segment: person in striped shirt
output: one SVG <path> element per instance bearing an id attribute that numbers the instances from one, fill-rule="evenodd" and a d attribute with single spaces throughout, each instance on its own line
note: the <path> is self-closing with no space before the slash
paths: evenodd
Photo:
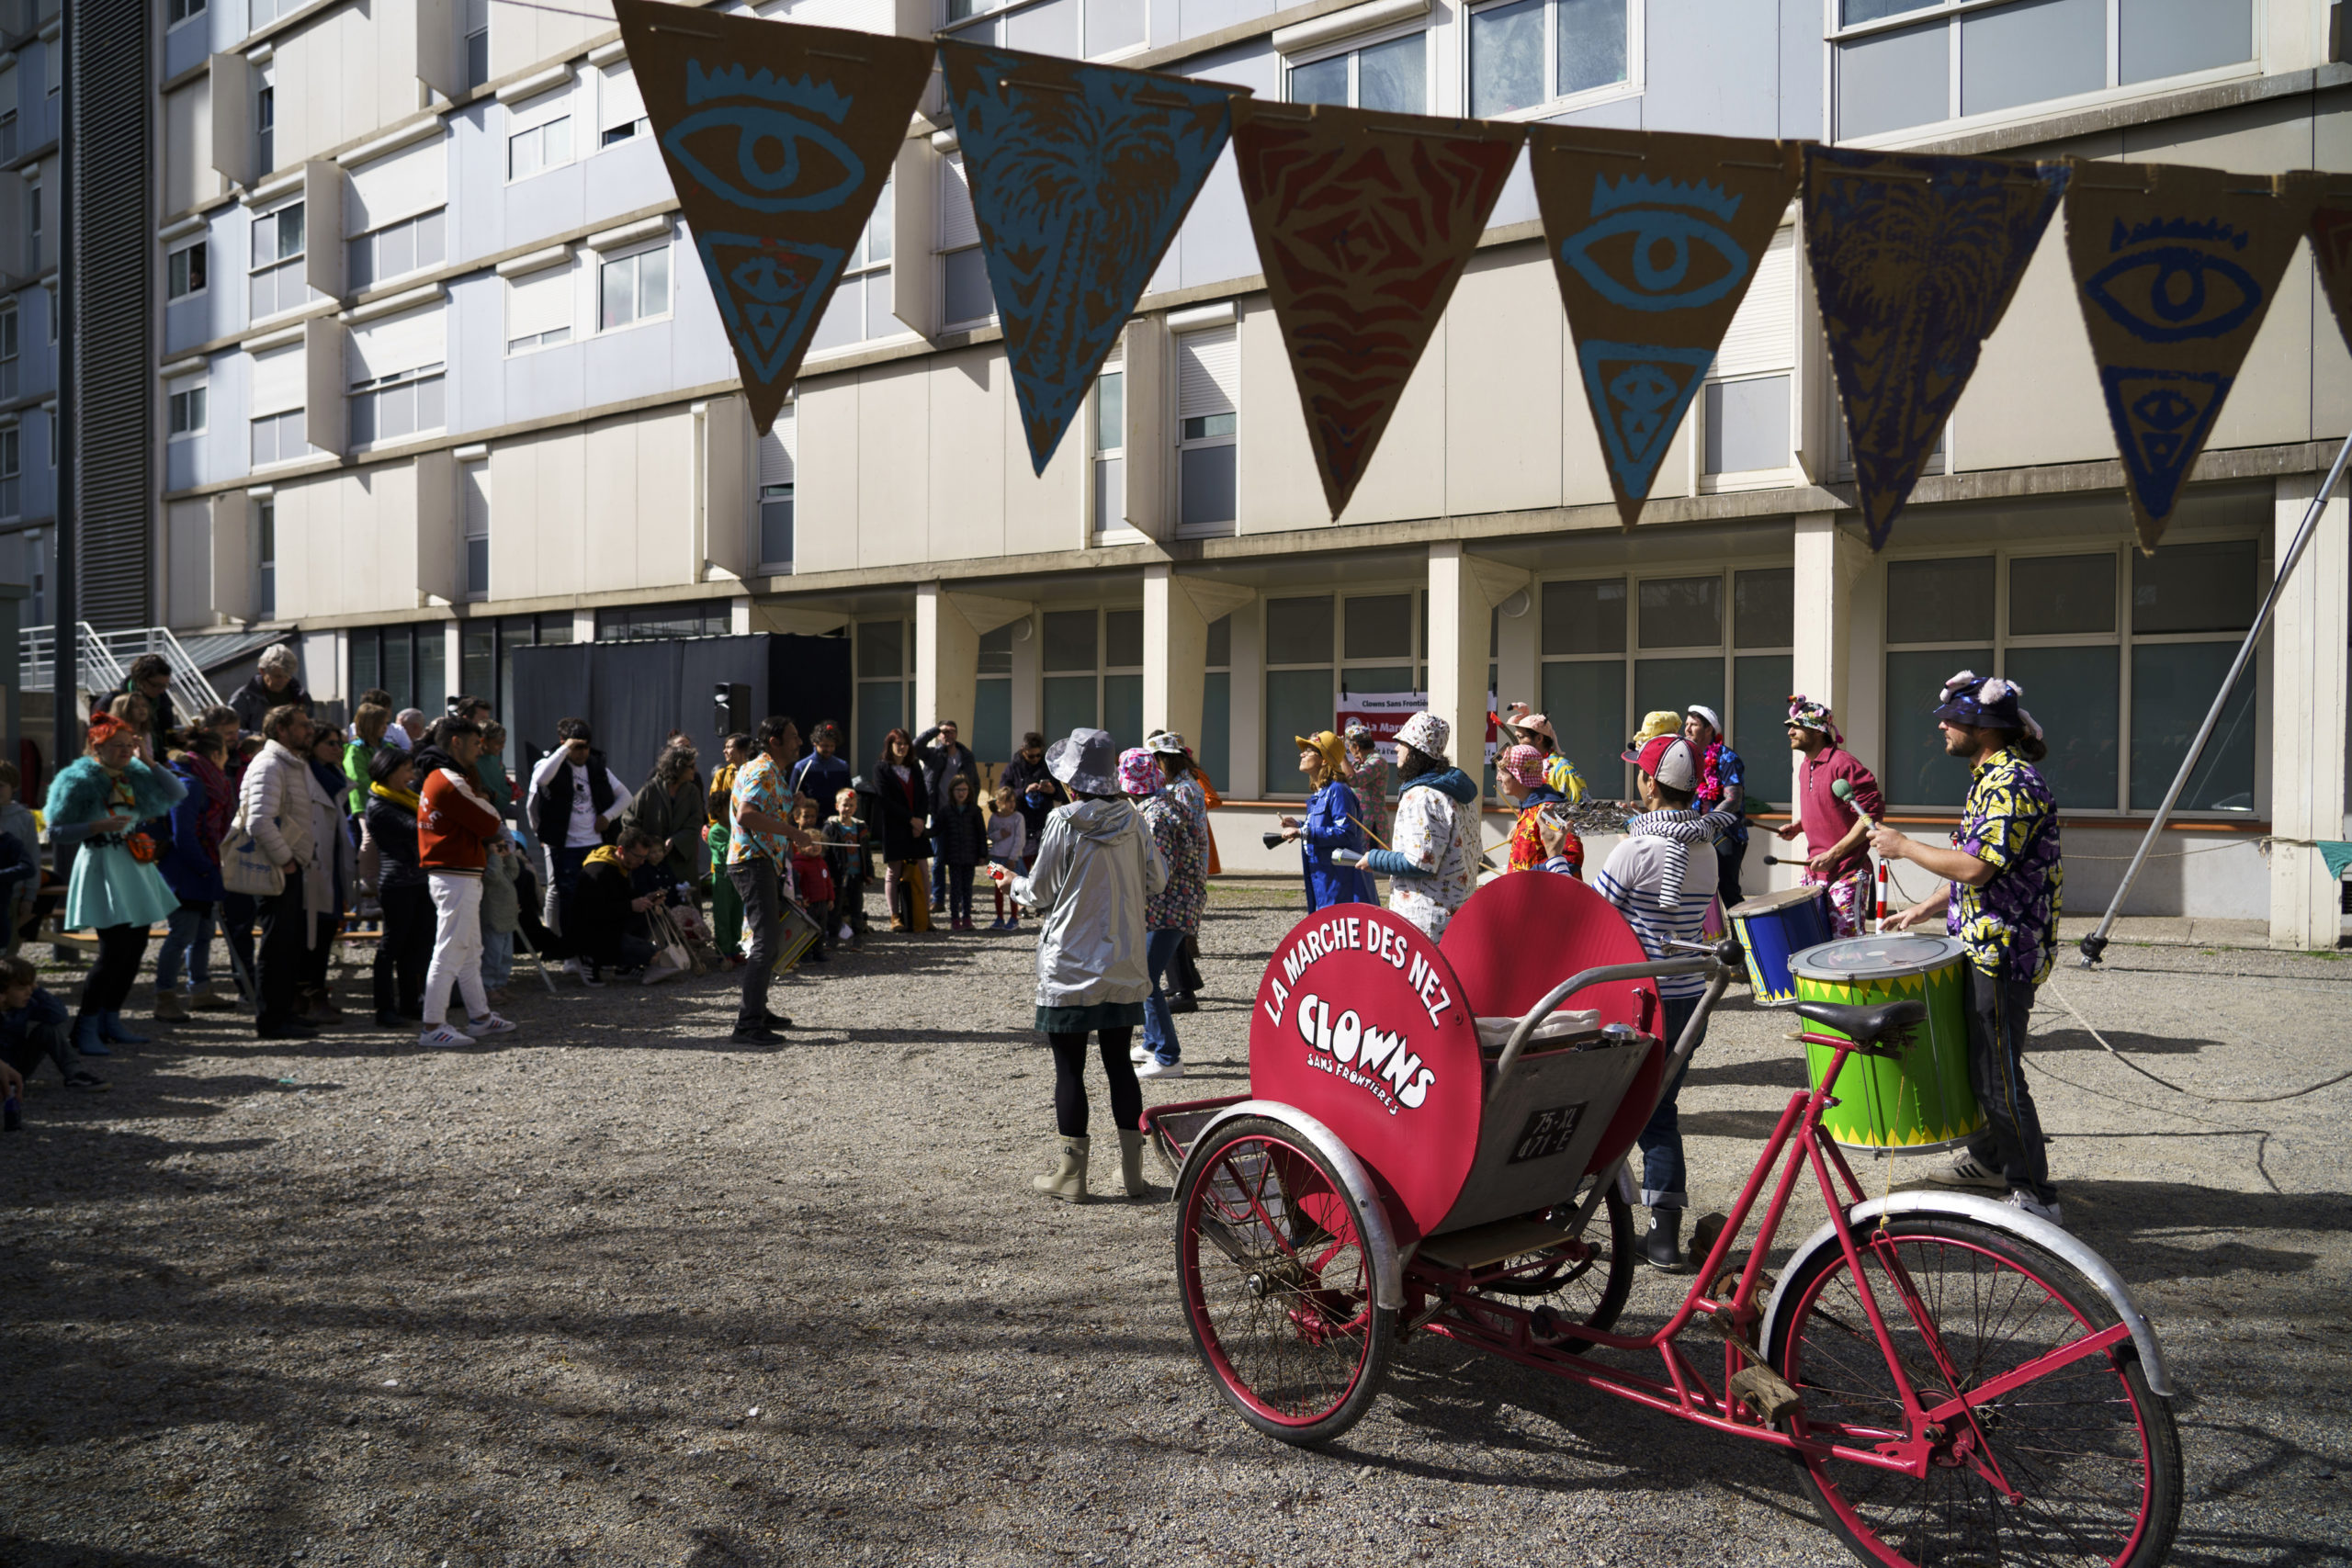
<path id="1" fill-rule="evenodd" d="M 1623 914 L 1652 960 L 1690 955 L 1671 942 L 1700 942 L 1717 874 L 1712 845 L 1735 824 L 1736 813 L 1720 811 L 1703 816 L 1690 809 L 1699 780 L 1699 757 L 1688 740 L 1677 735 L 1661 735 L 1623 754 L 1635 766 L 1643 813 L 1628 820 L 1626 838 L 1611 852 L 1592 886 Z M 1642 1198 L 1652 1213 L 1643 1251 L 1650 1265 L 1673 1273 L 1684 1268 L 1679 1241 L 1680 1219 L 1688 1204 L 1677 1101 L 1682 1073 L 1677 1071 L 1637 1141 L 1643 1158 Z M 1702 974 L 1662 976 L 1656 982 L 1662 1005 L 1661 1033 L 1669 1050 L 1679 1042 L 1706 987 Z M 1695 877 L 1690 865 L 1694 847 L 1705 849 Z"/>

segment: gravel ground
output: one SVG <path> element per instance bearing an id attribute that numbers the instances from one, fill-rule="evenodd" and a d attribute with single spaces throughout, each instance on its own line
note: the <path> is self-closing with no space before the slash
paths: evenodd
<path id="1" fill-rule="evenodd" d="M 1507 1563 L 1847 1562 L 1777 1455 L 1423 1337 L 1406 1345 L 1374 1414 L 1327 1451 L 1296 1451 L 1253 1435 L 1224 1409 L 1196 1360 L 1173 1295 L 1166 1201 L 1056 1205 L 1027 1191 L 1050 1142 L 1050 1059 L 1029 1027 L 1029 938 L 888 938 L 775 993 L 801 1026 L 776 1050 L 731 1048 L 726 981 L 516 995 L 521 1032 L 499 1047 L 441 1055 L 353 1026 L 293 1048 L 203 1021 L 111 1062 L 112 1094 L 31 1093 L 26 1131 L 0 1142 L 0 1320 L 11 1325 L 0 1395 L 0 1564 L 215 1564 L 1381 1562 Z M 2119 1266 L 2154 1320 L 2175 1367 L 2190 1491 L 2176 1563 L 2352 1562 L 2350 1084 L 2269 1105 L 2215 1105 L 2161 1089 L 2109 1058 L 2056 996 L 2143 1066 L 2204 1094 L 2272 1094 L 2338 1073 L 2352 964 L 2259 953 L 2117 947 L 2100 974 L 2063 971 L 2038 1012 L 2037 1085 L 2072 1227 Z M 1785 1022 L 1733 993 L 1683 1092 L 1695 1203 L 1725 1205 L 1801 1066 Z M 1247 1008 L 1265 952 L 1295 916 L 1292 892 L 1220 886 L 1204 933 L 1211 998 L 1183 1024 L 1191 1076 L 1146 1089 L 1159 1101 L 1245 1089 Z M 1657 1321 L 1671 1287 L 1645 1272 L 1627 1321 Z"/>

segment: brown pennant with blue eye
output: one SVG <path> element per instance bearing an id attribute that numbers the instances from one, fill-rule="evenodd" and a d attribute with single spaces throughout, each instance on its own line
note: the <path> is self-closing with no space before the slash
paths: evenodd
<path id="1" fill-rule="evenodd" d="M 2188 167 L 2078 161 L 2066 198 L 2066 242 L 2084 317 L 2123 468 L 2141 547 L 2154 550 L 2217 421 L 2323 190 L 2316 175 L 2246 175 Z"/>
<path id="2" fill-rule="evenodd" d="M 814 329 L 887 182 L 931 72 L 933 50 L 927 41 L 767 21 L 647 0 L 613 0 L 638 85 L 736 356 L 755 428 L 765 433 L 789 391 Z"/>
<path id="3" fill-rule="evenodd" d="M 946 42 L 939 46 L 943 71 L 1034 468 L 1041 475 L 1230 135 L 1229 100 L 1242 88 L 1000 49 Z"/>
<path id="4" fill-rule="evenodd" d="M 1623 525 L 1633 526 L 1798 185 L 1798 147 L 1777 141 L 1538 125 L 1532 131 L 1530 159 L 1540 209 L 1582 381 Z"/>

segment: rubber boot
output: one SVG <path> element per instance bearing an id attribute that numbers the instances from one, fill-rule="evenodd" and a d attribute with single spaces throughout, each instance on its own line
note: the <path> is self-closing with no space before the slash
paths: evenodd
<path id="1" fill-rule="evenodd" d="M 101 1039 L 110 1043 L 121 1043 L 137 1044 L 150 1043 L 150 1037 L 140 1034 L 131 1030 L 124 1023 L 119 1011 L 109 1011 L 100 1016 L 99 1032 Z"/>
<path id="2" fill-rule="evenodd" d="M 1062 1136 L 1058 1139 L 1057 1162 L 1047 1174 L 1032 1179 L 1033 1189 L 1069 1202 L 1084 1202 L 1087 1199 L 1087 1177 L 1090 1140 L 1085 1137 Z"/>
<path id="3" fill-rule="evenodd" d="M 1121 1175 L 1125 1196 L 1131 1200 L 1148 1196 L 1149 1189 L 1141 1171 L 1147 1134 L 1140 1131 L 1122 1130 L 1118 1133 L 1121 1153 Z"/>
<path id="4" fill-rule="evenodd" d="M 74 1043 L 76 1050 L 83 1055 L 95 1056 L 111 1055 L 111 1052 L 101 1040 L 101 1016 L 95 1013 L 82 1013 L 76 1017 L 74 1028 Z"/>
<path id="5" fill-rule="evenodd" d="M 1649 1265 L 1665 1272 L 1677 1273 L 1683 1271 L 1685 1265 L 1679 1244 L 1680 1209 L 1652 1208 L 1651 1224 L 1643 1243 L 1645 1259 Z"/>
<path id="6" fill-rule="evenodd" d="M 186 994 L 173 988 L 159 987 L 156 993 L 153 1015 L 158 1022 L 185 1021 L 191 1015 Z"/>

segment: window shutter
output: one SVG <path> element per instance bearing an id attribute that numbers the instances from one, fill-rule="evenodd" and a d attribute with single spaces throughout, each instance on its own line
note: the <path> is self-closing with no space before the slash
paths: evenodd
<path id="1" fill-rule="evenodd" d="M 786 11 L 786 19 L 797 24 L 824 26 L 884 34 L 896 31 L 895 7 L 891 0 L 799 0 Z"/>
<path id="2" fill-rule="evenodd" d="M 345 207 L 345 234 L 358 235 L 447 204 L 447 139 L 437 136 L 350 170 L 350 196 Z"/>
<path id="3" fill-rule="evenodd" d="M 251 356 L 252 385 L 249 399 L 250 412 L 256 417 L 303 407 L 306 389 L 304 349 L 298 344 Z"/>
<path id="4" fill-rule="evenodd" d="M 770 432 L 760 438 L 758 483 L 762 487 L 795 484 L 797 470 L 797 438 L 795 409 L 787 404 L 778 414 Z"/>
<path id="5" fill-rule="evenodd" d="M 574 310 L 572 270 L 569 265 L 560 265 L 508 280 L 506 340 L 511 341 L 573 325 Z"/>
<path id="6" fill-rule="evenodd" d="M 1792 228 L 1783 228 L 1775 235 L 1758 265 L 1757 274 L 1721 344 L 1711 376 L 1719 378 L 1763 371 L 1792 369 L 1795 357 L 1794 322 L 1796 272 Z"/>
<path id="7" fill-rule="evenodd" d="M 946 157 L 940 183 L 941 209 L 937 249 L 944 253 L 977 243 L 978 235 L 962 153 L 958 152 Z"/>
<path id="8" fill-rule="evenodd" d="M 1238 355 L 1237 326 L 1225 326 L 1177 334 L 1179 419 L 1187 419 L 1238 411 Z"/>
<path id="9" fill-rule="evenodd" d="M 631 66 L 622 63 L 604 70 L 599 109 L 599 130 L 608 130 L 622 127 L 647 116 Z"/>
<path id="10" fill-rule="evenodd" d="M 354 385 L 400 372 L 418 369 L 446 362 L 446 311 L 443 303 L 435 302 L 415 310 L 352 327 L 350 333 L 351 355 L 350 378 Z"/>

